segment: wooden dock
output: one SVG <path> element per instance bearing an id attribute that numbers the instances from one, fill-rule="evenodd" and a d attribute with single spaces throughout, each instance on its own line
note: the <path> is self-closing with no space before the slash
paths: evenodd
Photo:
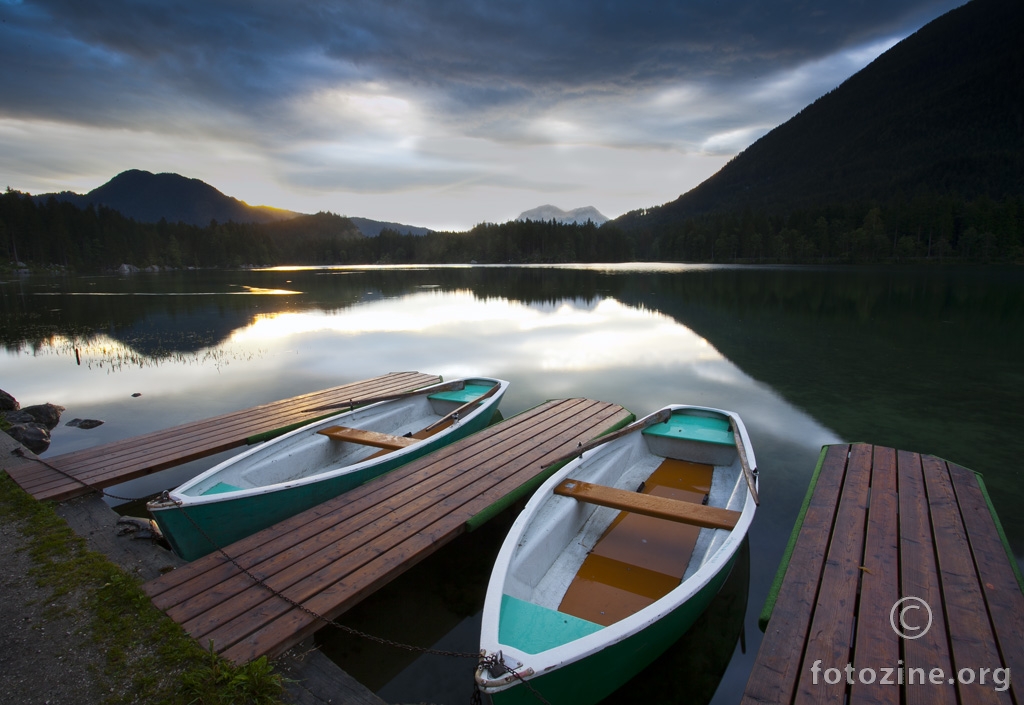
<path id="1" fill-rule="evenodd" d="M 334 499 L 225 548 L 233 562 L 217 551 L 143 585 L 154 602 L 204 646 L 212 642 L 219 654 L 240 663 L 265 655 L 274 657 L 326 625 L 322 618 L 331 620 L 465 531 L 471 523 L 539 483 L 543 466 L 574 447 L 632 420 L 632 414 L 616 405 L 584 399 L 549 401 L 389 473 Z"/>
<path id="2" fill-rule="evenodd" d="M 35 499 L 61 501 L 244 445 L 249 438 L 296 424 L 306 423 L 324 415 L 325 411 L 309 412 L 313 408 L 408 391 L 441 381 L 438 376 L 415 372 L 398 372 L 295 397 L 83 450 L 47 458 L 44 462 L 20 463 L 8 469 L 9 475 Z"/>
<path id="3" fill-rule="evenodd" d="M 791 703 L 1024 703 L 1024 594 L 1015 561 L 1004 545 L 998 521 L 986 498 L 983 481 L 972 471 L 934 457 L 864 444 L 826 446 L 809 491 L 802 522 L 795 528 L 791 555 L 780 571 L 777 599 L 765 606 L 765 634 L 743 697 L 744 705 Z"/>

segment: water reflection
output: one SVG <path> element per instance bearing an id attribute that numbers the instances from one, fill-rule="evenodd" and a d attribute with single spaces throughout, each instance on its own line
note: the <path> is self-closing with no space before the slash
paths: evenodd
<path id="1" fill-rule="evenodd" d="M 392 371 L 414 370 L 451 376 L 487 374 L 513 381 L 501 407 L 506 418 L 548 399 L 579 396 L 615 402 L 641 415 L 673 402 L 696 403 L 739 411 L 748 427 L 763 476 L 762 503 L 750 536 L 750 588 L 746 620 L 747 652 L 733 655 L 712 702 L 738 702 L 759 640 L 756 619 L 822 444 L 860 439 L 938 455 L 982 471 L 1017 558 L 1024 558 L 1024 515 L 1015 509 L 1023 500 L 1017 460 L 1023 452 L 1024 399 L 1024 273 L 1018 269 L 887 269 L 745 268 L 635 265 L 568 268 L 524 267 L 380 268 L 226 272 L 183 272 L 131 277 L 32 278 L 0 283 L 0 385 L 26 404 L 50 401 L 67 407 L 66 418 L 97 418 L 107 422 L 93 431 L 57 426 L 49 456 Z M 162 475 L 117 493 L 129 497 L 182 481 Z M 454 629 L 472 614 L 462 613 L 446 629 Z M 372 623 L 387 623 L 380 614 L 366 618 Z"/>

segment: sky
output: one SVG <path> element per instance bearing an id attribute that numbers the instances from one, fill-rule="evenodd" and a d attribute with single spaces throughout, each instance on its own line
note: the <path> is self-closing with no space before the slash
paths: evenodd
<path id="1" fill-rule="evenodd" d="M 127 169 L 175 173 L 202 180 L 245 202 L 311 213 L 323 211 L 447 230 L 464 230 L 482 222 L 504 222 L 545 203 L 568 209 L 592 205 L 608 217 L 671 201 L 709 177 L 744 148 L 864 67 L 882 52 L 963 0 L 516 0 L 334 0 L 159 0 L 0 0 L 0 185 L 28 193 L 87 192 Z"/>

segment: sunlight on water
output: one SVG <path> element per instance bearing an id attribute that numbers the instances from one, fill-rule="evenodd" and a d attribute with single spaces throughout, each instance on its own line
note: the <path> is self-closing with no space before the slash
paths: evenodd
<path id="1" fill-rule="evenodd" d="M 983 471 L 1015 552 L 1020 556 L 1024 529 L 1019 517 L 1020 484 L 1010 471 L 1021 443 L 1010 431 L 1020 427 L 1021 290 L 1019 271 L 890 270 L 699 267 L 675 264 L 550 267 L 417 267 L 291 268 L 269 271 L 164 273 L 158 276 L 36 278 L 0 283 L 1 342 L 0 385 L 24 405 L 50 402 L 67 407 L 62 420 L 93 418 L 105 422 L 92 430 L 57 425 L 45 458 L 391 372 L 414 370 L 446 377 L 489 375 L 512 382 L 500 406 L 505 419 L 550 399 L 584 397 L 619 404 L 640 417 L 672 402 L 739 411 L 749 431 L 762 480 L 761 505 L 750 539 L 749 601 L 745 592 L 747 652 L 732 654 L 714 702 L 737 702 L 760 639 L 756 619 L 823 444 L 860 440 L 932 453 Z M 365 671 L 347 654 L 353 674 L 387 689 L 391 702 L 464 702 L 473 666 L 424 679 L 430 667 L 365 649 Z M 483 588 L 465 584 L 467 556 L 458 554 L 455 567 L 465 608 L 427 610 L 433 621 L 399 625 L 398 640 L 473 652 L 475 630 L 462 628 Z M 216 456 L 113 488 L 118 495 L 134 497 L 173 487 L 224 458 Z M 395 583 L 394 604 L 422 604 L 422 585 Z M 381 613 L 351 611 L 345 616 L 381 629 Z M 430 691 L 424 684 L 450 680 L 459 685 Z"/>

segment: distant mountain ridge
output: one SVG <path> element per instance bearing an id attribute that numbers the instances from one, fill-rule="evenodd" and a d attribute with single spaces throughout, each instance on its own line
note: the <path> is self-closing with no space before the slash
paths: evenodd
<path id="1" fill-rule="evenodd" d="M 349 216 L 349 220 L 355 225 L 364 236 L 369 237 L 375 237 L 381 233 L 385 229 L 392 230 L 400 234 L 406 235 L 414 235 L 419 236 L 428 234 L 433 231 L 424 227 L 412 226 L 398 223 L 382 221 L 377 221 L 360 217 Z"/>
<path id="2" fill-rule="evenodd" d="M 1024 42 L 1024 4 L 1018 0 L 974 0 L 941 16 L 881 55 L 864 69 L 744 150 L 715 174 L 671 203 L 626 214 L 615 221 L 626 229 L 661 229 L 702 214 L 752 211 L 780 215 L 797 209 L 835 204 L 950 194 L 970 200 L 981 196 L 997 199 L 1024 194 Z"/>
<path id="3" fill-rule="evenodd" d="M 553 205 L 544 205 L 533 209 L 525 211 L 518 216 L 516 220 L 523 221 L 527 220 L 548 222 L 553 220 L 558 223 L 567 224 L 578 223 L 582 224 L 591 221 L 596 225 L 600 225 L 610 220 L 592 206 L 578 208 L 568 211 L 563 210 Z"/>
<path id="4" fill-rule="evenodd" d="M 202 227 L 209 225 L 211 221 L 246 223 L 266 223 L 297 217 L 300 213 L 263 206 L 251 206 L 242 201 L 228 196 L 203 181 L 170 173 L 155 174 L 141 170 L 128 170 L 119 174 L 106 183 L 83 195 L 70 192 L 38 195 L 34 197 L 38 203 L 52 197 L 69 202 L 84 210 L 90 205 L 105 206 L 139 222 L 159 222 L 162 218 L 173 223 L 181 222 Z"/>
<path id="5" fill-rule="evenodd" d="M 201 227 L 208 226 L 212 220 L 222 223 L 271 223 L 301 218 L 304 223 L 316 222 L 318 228 L 322 227 L 323 219 L 292 211 L 265 206 L 251 206 L 241 200 L 228 196 L 201 180 L 172 173 L 154 173 L 134 169 L 122 172 L 104 184 L 85 194 L 66 192 L 36 195 L 32 198 L 39 204 L 53 197 L 84 209 L 90 205 L 107 207 L 139 222 L 156 223 L 163 219 L 171 223 L 180 222 Z M 368 237 L 377 236 L 385 228 L 404 234 L 422 235 L 431 231 L 425 228 L 356 217 L 351 217 L 353 228 L 336 224 L 331 227 Z"/>

